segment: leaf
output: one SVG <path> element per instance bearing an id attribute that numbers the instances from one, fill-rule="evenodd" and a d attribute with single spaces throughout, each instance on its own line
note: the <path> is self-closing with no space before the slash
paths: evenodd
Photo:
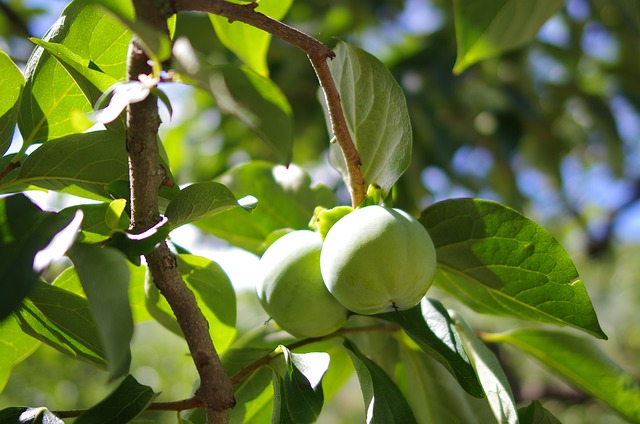
<path id="1" fill-rule="evenodd" d="M 229 171 L 217 179 L 239 197 L 251 194 L 258 199 L 258 205 L 250 215 L 238 208 L 222 212 L 212 217 L 199 221 L 195 224 L 203 230 L 236 246 L 260 255 L 266 250 L 268 237 L 273 232 L 282 228 L 301 229 L 307 228 L 317 204 L 332 208 L 336 202 L 334 194 L 324 186 L 310 188 L 311 178 L 302 168 L 292 165 L 287 168 L 269 163 L 254 161 L 239 166 Z"/>
<path id="2" fill-rule="evenodd" d="M 463 347 L 462 342 L 453 322 L 443 305 L 435 299 L 431 299 L 424 297 L 420 304 L 409 310 L 375 315 L 380 318 L 397 323 L 421 349 L 439 362 L 456 378 L 463 389 L 476 398 L 482 398 L 486 396 L 473 367 Z"/>
<path id="3" fill-rule="evenodd" d="M 531 2 L 523 2 L 503 0 L 454 0 L 454 9 L 456 36 L 458 51 L 457 58 L 454 68 L 454 73 L 459 74 L 472 64 L 485 59 L 497 56 L 507 51 L 523 46 L 535 37 L 538 31 L 547 20 L 561 8 L 564 3 L 562 0 L 546 0 Z"/>
<path id="4" fill-rule="evenodd" d="M 4 389 L 11 373 L 12 368 L 32 354 L 40 344 L 38 341 L 23 332 L 14 318 L 10 316 L 0 322 L 0 393 Z"/>
<path id="5" fill-rule="evenodd" d="M 65 424 L 62 420 L 57 417 L 45 407 L 34 408 L 20 407 L 10 407 L 0 411 L 0 423 L 5 424 Z"/>
<path id="6" fill-rule="evenodd" d="M 466 351 L 470 358 L 485 392 L 489 403 L 496 419 L 500 423 L 508 423 L 513 424 L 518 423 L 518 416 L 516 404 L 507 378 L 498 360 L 495 355 L 475 334 L 473 330 L 459 314 L 455 314 L 451 316 L 456 322 L 462 342 Z"/>
<path id="7" fill-rule="evenodd" d="M 67 355 L 105 369 L 107 364 L 97 328 L 92 316 L 89 305 L 86 299 L 69 291 L 39 281 L 27 298 L 25 298 L 21 306 L 14 314 L 24 332 Z"/>
<path id="8" fill-rule="evenodd" d="M 97 110 L 92 114 L 92 118 L 97 122 L 105 124 L 111 123 L 118 118 L 128 105 L 141 102 L 147 98 L 151 93 L 151 89 L 148 84 L 135 80 L 136 81 L 119 82 L 113 85 L 109 90 L 105 92 L 105 96 L 110 95 L 109 103 L 104 108 Z M 104 97 L 102 97 L 96 102 L 96 107 L 101 107 Z"/>
<path id="9" fill-rule="evenodd" d="M 449 292 L 477 312 L 504 315 L 563 326 L 569 325 L 600 338 L 606 339 L 585 288 L 569 255 L 548 231 L 514 210 L 498 203 L 475 199 L 451 199 L 434 204 L 422 212 L 420 220 L 429 232 L 436 248 L 438 267 L 435 282 L 437 286 Z"/>
<path id="10" fill-rule="evenodd" d="M 76 424 L 117 424 L 129 422 L 145 410 L 150 403 L 159 395 L 150 388 L 137 382 L 134 377 L 128 375 L 113 392 L 97 404 L 79 416 L 74 422 Z"/>
<path id="11" fill-rule="evenodd" d="M 329 355 L 323 352 L 315 352 L 299 354 L 290 352 L 285 346 L 278 347 L 283 352 L 284 370 L 282 378 L 278 377 L 277 382 L 285 395 L 283 399 L 274 406 L 274 416 L 285 416 L 293 422 L 298 423 L 312 423 L 316 422 L 320 414 L 324 401 L 324 396 L 321 383 L 324 375 L 328 368 L 330 360 Z M 286 408 L 286 412 L 278 410 L 278 406 L 282 408 Z"/>
<path id="12" fill-rule="evenodd" d="M 223 352 L 232 342 L 236 333 L 236 300 L 235 291 L 228 277 L 219 265 L 212 261 L 203 257 L 181 254 L 177 258 L 179 271 L 184 281 L 194 294 L 199 305 L 209 324 L 210 334 L 218 352 Z M 168 304 L 151 281 L 147 281 L 145 289 L 147 298 L 147 308 L 155 319 L 168 329 L 181 336 L 183 335 Z"/>
<path id="13" fill-rule="evenodd" d="M 129 219 L 127 215 L 123 213 L 126 199 L 116 199 L 109 203 L 75 205 L 64 209 L 59 212 L 62 216 L 73 217 L 78 210 L 82 211 L 83 219 L 80 228 L 81 231 L 78 240 L 88 244 L 98 243 L 108 239 L 113 230 L 123 230 L 127 228 L 129 224 Z M 118 211 L 121 206 L 123 211 Z M 122 215 L 116 216 L 117 213 Z"/>
<path id="14" fill-rule="evenodd" d="M 169 220 L 172 228 L 176 228 L 180 226 L 197 220 L 206 218 L 223 211 L 229 209 L 239 206 L 238 202 L 232 192 L 225 186 L 217 182 L 207 181 L 192 184 L 182 189 L 169 204 L 166 209 L 165 215 Z"/>
<path id="15" fill-rule="evenodd" d="M 378 59 L 361 49 L 342 41 L 335 48 L 336 57 L 328 64 L 339 92 L 346 122 L 362 163 L 361 171 L 366 184 L 380 187 L 385 197 L 393 185 L 409 166 L 412 146 L 412 131 L 405 96 L 390 72 Z M 340 171 L 346 181 L 347 176 L 346 165 L 340 149 L 336 142 L 331 144 L 330 158 L 332 165 Z"/>
<path id="16" fill-rule="evenodd" d="M 128 178 L 127 154 L 125 148 L 124 136 L 111 131 L 98 131 L 71 135 L 51 141 L 39 147 L 25 159 L 16 178 L 4 184 L 0 183 L 0 191 L 4 193 L 9 192 L 21 184 L 27 184 L 49 190 L 53 190 L 78 196 L 98 200 L 113 200 L 105 188 L 109 183 L 115 180 Z"/>
<path id="17" fill-rule="evenodd" d="M 128 374 L 131 360 L 130 344 L 133 334 L 133 320 L 128 296 L 129 284 L 129 270 L 123 257 L 114 250 L 90 245 L 76 245 L 69 252 L 69 256 L 75 267 L 87 297 L 105 352 L 109 373 L 109 379 L 113 380 Z"/>
<path id="18" fill-rule="evenodd" d="M 42 249 L 37 252 L 33 259 L 33 270 L 40 273 L 47 269 L 48 266 L 55 261 L 61 259 L 72 245 L 75 240 L 78 233 L 83 216 L 81 211 L 77 211 L 67 226 L 54 235 L 49 243 Z"/>
<path id="19" fill-rule="evenodd" d="M 216 32 L 223 45 L 233 52 L 257 73 L 266 77 L 269 73 L 267 62 L 267 54 L 271 38 L 270 34 L 264 31 L 242 22 L 231 22 L 225 17 L 209 14 Z M 294 0 L 263 0 L 258 4 L 257 11 L 278 21 L 285 16 Z"/>
<path id="20" fill-rule="evenodd" d="M 520 424 L 562 424 L 553 414 L 543 407 L 539 401 L 533 401 L 526 407 L 521 407 L 518 411 L 519 420 Z"/>
<path id="21" fill-rule="evenodd" d="M 171 229 L 167 217 L 162 217 L 158 223 L 141 233 L 134 234 L 126 231 L 114 230 L 111 235 L 111 240 L 107 245 L 121 251 L 133 265 L 139 266 L 141 262 L 140 257 L 141 256 L 152 252 L 158 244 L 163 242 L 168 236 Z"/>
<path id="22" fill-rule="evenodd" d="M 598 347 L 596 343 L 590 339 L 566 332 L 546 330 L 528 329 L 520 329 L 511 332 L 487 335 L 486 341 L 508 343 L 537 359 L 555 375 L 565 380 L 580 390 L 593 396 L 611 407 L 631 422 L 640 422 L 640 382 L 622 369 Z"/>
<path id="23" fill-rule="evenodd" d="M 280 161 L 286 165 L 290 163 L 292 155 L 293 137 L 293 112 L 287 99 L 278 86 L 271 80 L 257 73 L 246 66 L 239 66 L 231 64 L 210 64 L 203 58 L 197 57 L 187 39 L 178 39 L 174 46 L 174 55 L 179 65 L 177 69 L 182 73 L 193 78 L 194 85 L 212 94 L 221 110 L 235 117 L 245 124 L 269 146 L 276 154 Z"/>
<path id="24" fill-rule="evenodd" d="M 387 424 L 400 423 L 405 424 L 416 423 L 415 417 L 407 401 L 399 389 L 387 374 L 377 364 L 361 354 L 357 347 L 346 338 L 343 345 L 349 350 L 360 384 L 365 403 L 366 419 L 367 424 L 372 423 L 382 423 Z"/>
<path id="25" fill-rule="evenodd" d="M 25 79 L 21 71 L 6 53 L 0 50 L 0 92 L 3 93 L 0 97 L 0 157 L 6 152 L 11 144 L 14 134 L 20 108 L 20 101 L 25 83 Z"/>
<path id="26" fill-rule="evenodd" d="M 122 225 L 123 217 L 127 222 L 129 221 L 128 217 L 124 214 L 127 203 L 127 199 L 119 198 L 121 199 L 116 199 L 110 202 L 105 213 L 104 221 L 105 221 L 107 227 L 111 230 L 122 229 Z"/>
<path id="27" fill-rule="evenodd" d="M 83 127 L 78 127 L 72 117 L 75 112 L 87 113 L 92 110 L 92 106 L 74 80 L 60 63 L 41 47 L 36 47 L 26 66 L 25 75 L 27 80 L 24 91 L 18 123 L 23 139 L 23 149 L 32 144 L 47 141 L 79 132 L 89 127 L 91 123 L 86 121 Z M 90 4 L 90 1 L 77 0 L 72 2 L 66 7 L 61 16 L 43 38 L 45 42 L 61 44 L 81 58 L 88 59 L 91 68 L 104 73 L 117 80 L 125 80 L 126 57 L 130 36 L 129 32 L 113 17 L 108 15 L 99 6 Z"/>
<path id="28" fill-rule="evenodd" d="M 259 369 L 243 380 L 236 386 L 235 391 L 236 406 L 229 411 L 230 424 L 236 424 L 269 422 L 272 415 L 273 402 L 272 371 L 265 367 Z"/>
<path id="29" fill-rule="evenodd" d="M 39 252 L 46 248 L 60 231 L 70 223 L 72 217 L 67 217 L 57 214 L 44 212 L 34 204 L 23 194 L 18 194 L 0 200 L 0 293 L 0 320 L 9 316 L 20 304 L 22 300 L 38 282 L 41 269 L 35 269 L 35 260 Z M 41 256 L 42 263 L 37 265 L 45 266 L 52 257 L 46 258 Z"/>

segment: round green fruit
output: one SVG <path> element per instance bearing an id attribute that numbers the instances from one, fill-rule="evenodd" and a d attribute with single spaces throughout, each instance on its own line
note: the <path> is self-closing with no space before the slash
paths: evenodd
<path id="1" fill-rule="evenodd" d="M 348 312 L 329 292 L 323 282 L 320 270 L 320 256 L 322 241 L 319 233 L 303 230 L 289 233 L 275 241 L 266 251 L 260 260 L 258 268 L 260 278 L 257 287 L 257 294 L 264 309 L 280 327 L 296 337 L 319 337 L 336 331 L 347 322 Z"/>
<path id="2" fill-rule="evenodd" d="M 409 309 L 418 303 L 432 284 L 436 268 L 436 251 L 428 232 L 418 221 L 403 211 L 379 206 L 368 206 L 354 211 L 341 219 L 330 229 L 325 238 L 321 253 L 320 262 L 321 274 L 328 289 L 334 297 L 348 309 L 359 314 L 368 315 L 385 312 Z"/>

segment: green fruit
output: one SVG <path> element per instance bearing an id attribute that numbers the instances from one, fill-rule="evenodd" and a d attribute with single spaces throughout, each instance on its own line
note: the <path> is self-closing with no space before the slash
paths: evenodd
<path id="1" fill-rule="evenodd" d="M 346 323 L 348 316 L 348 311 L 329 293 L 322 280 L 320 269 L 320 255 L 322 244 L 321 236 L 313 231 L 302 230 L 289 233 L 274 242 L 266 251 L 260 260 L 258 268 L 260 279 L 257 286 L 258 297 L 265 310 L 280 327 L 296 337 L 319 337 L 336 331 Z"/>
<path id="2" fill-rule="evenodd" d="M 419 222 L 404 211 L 376 206 L 368 206 L 354 211 L 341 219 L 331 228 L 325 238 L 321 253 L 320 264 L 322 276 L 327 287 L 334 297 L 348 309 L 359 314 L 367 315 L 385 312 L 409 309 L 418 303 L 432 284 L 436 268 L 436 254 L 434 245 L 427 231 Z"/>

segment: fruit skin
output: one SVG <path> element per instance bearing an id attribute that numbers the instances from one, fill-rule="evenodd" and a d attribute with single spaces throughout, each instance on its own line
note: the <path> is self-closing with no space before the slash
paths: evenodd
<path id="1" fill-rule="evenodd" d="M 258 268 L 260 279 L 256 287 L 258 296 L 264 309 L 279 326 L 296 337 L 319 337 L 336 331 L 347 322 L 348 312 L 329 292 L 323 282 L 320 270 L 320 256 L 322 241 L 319 233 L 303 230 L 289 233 L 277 240 L 266 250 L 259 263 Z"/>
<path id="2" fill-rule="evenodd" d="M 326 286 L 336 299 L 348 309 L 359 314 L 367 315 L 398 310 L 406 310 L 416 305 L 431 286 L 436 269 L 436 250 L 426 229 L 415 219 L 402 210 L 387 208 L 375 205 L 358 209 L 342 218 L 330 229 L 325 238 L 320 259 L 321 272 Z"/>

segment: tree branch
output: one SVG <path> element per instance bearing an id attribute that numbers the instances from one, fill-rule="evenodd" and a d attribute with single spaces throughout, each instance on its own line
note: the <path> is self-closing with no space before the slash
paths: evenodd
<path id="1" fill-rule="evenodd" d="M 344 115 L 338 91 L 329 70 L 327 59 L 332 59 L 336 55 L 330 48 L 314 38 L 296 29 L 262 14 L 256 11 L 257 3 L 245 4 L 236 4 L 221 0 L 172 0 L 176 11 L 198 11 L 211 13 L 228 18 L 230 22 L 239 21 L 263 30 L 300 49 L 308 56 L 324 93 L 334 135 L 340 147 L 347 165 L 348 177 L 347 183 L 351 196 L 353 207 L 359 206 L 366 194 L 366 185 L 361 172 L 361 160 L 351 136 Z"/>
<path id="2" fill-rule="evenodd" d="M 154 282 L 171 307 L 181 328 L 188 345 L 201 381 L 195 396 L 207 410 L 207 419 L 209 423 L 228 423 L 228 409 L 234 406 L 233 387 L 223 368 L 209 333 L 208 324 L 198 305 L 194 295 L 185 284 L 178 271 L 176 259 L 167 247 L 166 243 L 162 243 L 151 253 L 146 256 L 147 263 Z M 144 231 L 152 226 L 159 220 L 158 191 L 163 181 L 163 172 L 160 165 L 157 135 L 160 122 L 156 97 L 151 95 L 140 103 L 130 104 L 127 109 L 127 136 L 126 143 L 129 156 L 129 172 L 131 196 L 131 231 L 138 233 Z M 167 16 L 163 16 L 162 9 L 156 0 L 135 0 L 134 4 L 138 18 L 143 19 L 161 31 L 167 31 L 166 22 Z M 140 74 L 148 74 L 152 71 L 148 63 L 148 59 L 135 36 L 130 45 L 127 67 L 128 80 L 137 80 Z"/>

